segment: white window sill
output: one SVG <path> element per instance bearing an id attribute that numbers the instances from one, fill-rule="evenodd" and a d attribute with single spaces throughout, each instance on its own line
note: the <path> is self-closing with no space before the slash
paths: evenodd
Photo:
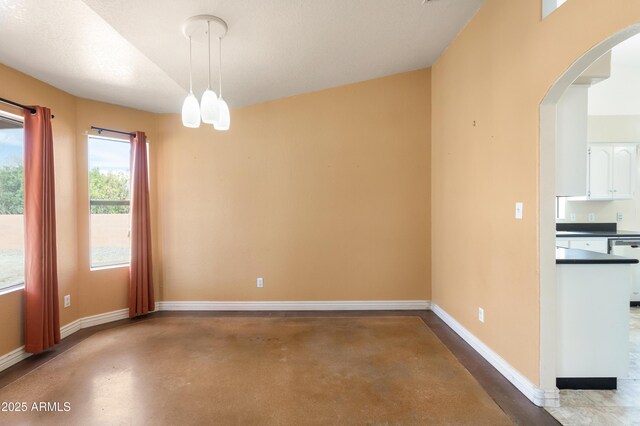
<path id="1" fill-rule="evenodd" d="M 104 266 L 90 267 L 90 271 L 96 271 L 112 269 L 121 268 L 127 268 L 130 266 L 130 262 L 125 264 L 107 265 Z"/>
<path id="2" fill-rule="evenodd" d="M 18 291 L 24 290 L 25 286 L 24 283 L 20 283 L 18 284 L 17 284 L 0 289 L 0 296 L 4 295 Z"/>

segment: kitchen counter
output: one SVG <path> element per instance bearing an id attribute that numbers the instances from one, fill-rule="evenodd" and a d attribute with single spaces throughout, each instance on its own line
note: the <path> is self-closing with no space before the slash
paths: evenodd
<path id="1" fill-rule="evenodd" d="M 640 238 L 640 232 L 634 231 L 616 230 L 618 231 L 556 231 L 556 237 L 561 238 L 591 237 L 606 238 L 618 238 L 633 237 Z"/>
<path id="2" fill-rule="evenodd" d="M 556 343 L 557 347 L 556 386 L 561 389 L 616 389 L 617 379 L 628 375 L 629 357 L 629 304 L 634 274 L 639 262 L 636 256 L 607 254 L 625 240 L 640 242 L 640 232 L 617 230 L 617 223 L 557 223 L 556 228 L 556 295 Z M 619 247 L 632 247 L 626 244 Z"/>
<path id="3" fill-rule="evenodd" d="M 556 264 L 635 264 L 639 263 L 639 259 L 630 258 L 619 256 L 596 252 L 578 249 L 558 248 L 556 250 Z"/>
<path id="4" fill-rule="evenodd" d="M 616 389 L 618 378 L 627 376 L 629 364 L 629 296 L 631 288 L 632 269 L 639 260 L 578 249 L 557 249 L 560 259 L 556 265 L 556 386 L 561 389 Z"/>
<path id="5" fill-rule="evenodd" d="M 561 238 L 589 237 L 600 238 L 616 238 L 635 237 L 640 238 L 640 231 L 635 231 L 617 230 L 617 223 L 597 223 L 556 223 L 556 237 Z"/>

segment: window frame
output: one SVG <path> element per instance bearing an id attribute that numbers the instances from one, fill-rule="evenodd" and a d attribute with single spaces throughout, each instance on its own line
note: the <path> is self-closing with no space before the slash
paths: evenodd
<path id="1" fill-rule="evenodd" d="M 24 166 L 24 117 L 16 114 L 14 114 L 0 108 L 0 116 L 4 119 L 18 123 L 22 126 L 23 132 L 23 168 Z M 0 286 L 0 296 L 17 291 L 25 289 L 25 270 L 23 270 L 22 281 L 16 283 L 8 285 Z M 27 262 L 25 257 L 26 253 L 24 246 L 25 241 L 23 236 L 23 264 Z M 24 233 L 25 226 L 24 213 L 23 214 L 23 235 Z M 23 188 L 24 186 L 24 174 L 23 176 Z M 24 201 L 24 194 L 23 199 Z"/>
<path id="2" fill-rule="evenodd" d="M 543 20 L 554 12 L 568 1 L 569 0 L 542 0 L 542 18 Z"/>
<path id="3" fill-rule="evenodd" d="M 91 200 L 91 187 L 90 164 L 91 160 L 90 139 L 99 139 L 105 141 L 128 144 L 130 146 L 131 142 L 125 139 L 114 137 L 106 137 L 101 135 L 87 134 L 87 188 L 89 223 L 89 265 L 90 271 L 95 271 L 118 268 L 129 267 L 131 263 L 131 242 L 130 238 L 131 224 L 131 219 L 130 217 L 129 238 L 129 258 L 128 262 L 108 264 L 109 265 L 99 265 L 95 266 L 92 264 L 93 254 L 92 242 L 91 209 L 92 205 L 99 205 L 108 206 L 106 205 L 121 206 L 125 205 L 129 206 L 129 216 L 131 213 L 131 199 L 130 195 L 128 201 L 118 200 Z M 131 155 L 129 157 L 129 185 L 131 185 L 131 170 L 132 162 Z"/>

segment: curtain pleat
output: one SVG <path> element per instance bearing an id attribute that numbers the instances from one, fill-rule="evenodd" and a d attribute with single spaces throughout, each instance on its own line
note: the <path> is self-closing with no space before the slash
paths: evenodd
<path id="1" fill-rule="evenodd" d="M 24 122 L 25 148 L 25 208 L 24 212 L 25 220 L 25 351 L 32 353 L 39 353 L 60 342 L 60 330 L 57 267 L 55 194 L 53 139 L 51 124 L 51 111 L 47 108 L 35 106 L 36 114 L 25 113 Z"/>
<path id="2" fill-rule="evenodd" d="M 132 158 L 131 197 L 131 253 L 130 276 L 129 317 L 133 317 L 146 314 L 155 309 L 154 290 L 152 271 L 152 259 L 150 213 L 148 166 L 145 132 L 136 132 L 135 137 L 131 136 Z"/>

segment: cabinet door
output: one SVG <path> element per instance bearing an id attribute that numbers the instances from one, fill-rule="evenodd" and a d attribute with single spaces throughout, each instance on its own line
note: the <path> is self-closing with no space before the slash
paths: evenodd
<path id="1" fill-rule="evenodd" d="M 589 189 L 588 198 L 593 199 L 612 199 L 611 173 L 613 150 L 613 146 L 607 145 L 597 145 L 595 144 L 590 146 L 589 153 Z"/>
<path id="2" fill-rule="evenodd" d="M 635 175 L 636 149 L 635 145 L 615 145 L 613 153 L 612 184 L 612 194 L 614 199 L 633 199 L 635 192 Z"/>
<path id="3" fill-rule="evenodd" d="M 607 253 L 607 238 L 595 239 L 578 238 L 570 240 L 570 248 L 575 249 L 579 249 L 597 252 L 603 253 Z"/>

